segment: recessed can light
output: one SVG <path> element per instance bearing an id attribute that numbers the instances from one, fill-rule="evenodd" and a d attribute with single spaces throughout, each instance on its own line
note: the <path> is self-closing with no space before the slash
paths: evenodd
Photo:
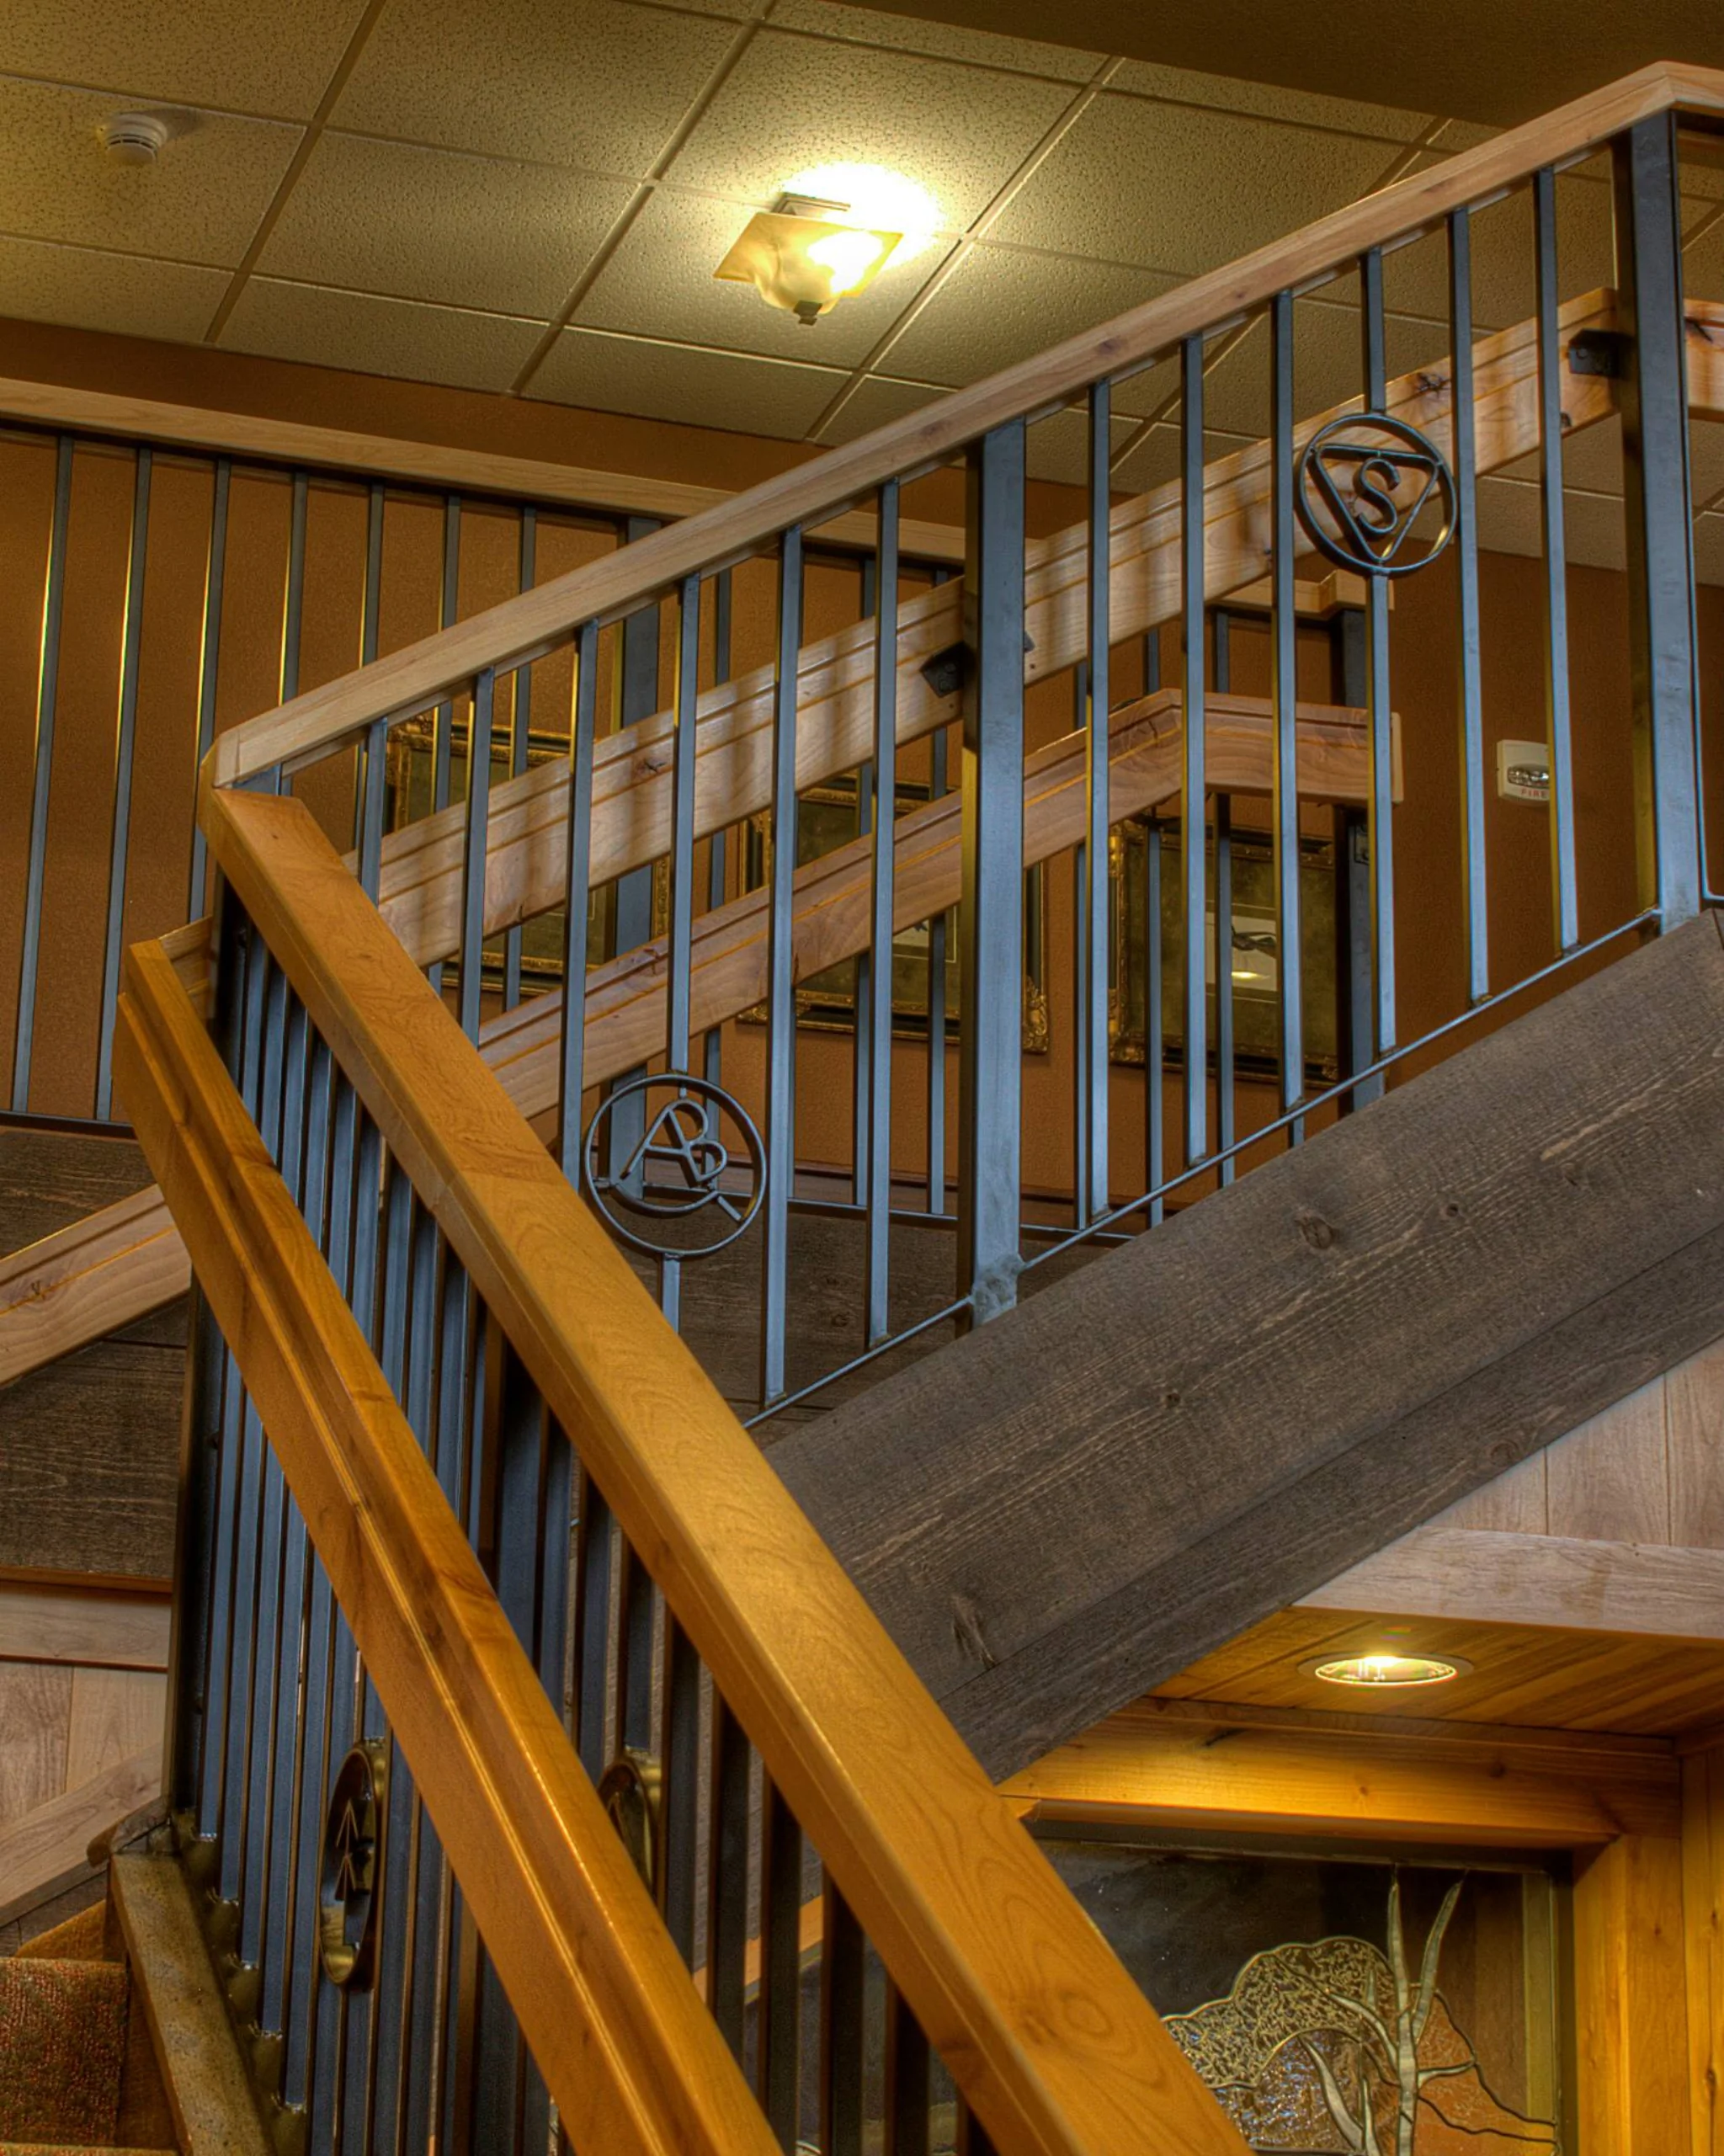
<path id="1" fill-rule="evenodd" d="M 1301 1672 L 1326 1683 L 1355 1688 L 1377 1689 L 1412 1688 L 1440 1684 L 1469 1672 L 1472 1665 L 1461 1658 L 1414 1655 L 1386 1651 L 1340 1657 L 1319 1657 L 1300 1664 Z"/>

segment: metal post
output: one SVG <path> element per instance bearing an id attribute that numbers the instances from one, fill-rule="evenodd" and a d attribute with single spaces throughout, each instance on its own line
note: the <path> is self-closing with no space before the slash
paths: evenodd
<path id="1" fill-rule="evenodd" d="M 1642 904 L 1656 905 L 1665 931 L 1695 914 L 1700 902 L 1696 645 L 1675 114 L 1666 112 L 1638 123 L 1615 146 L 1618 314 L 1630 353 L 1626 378 L 1620 384 Z"/>
<path id="2" fill-rule="evenodd" d="M 1338 858 L 1336 870 L 1338 1065 L 1343 1077 L 1368 1067 L 1373 1060 L 1371 886 L 1368 817 L 1363 810 L 1338 809 L 1335 815 Z M 1355 607 L 1338 611 L 1332 629 L 1339 682 L 1338 700 L 1347 709 L 1363 709 L 1368 699 L 1365 615 Z M 1381 1097 L 1384 1087 L 1380 1076 L 1362 1082 L 1341 1098 L 1339 1111 L 1346 1114 Z"/>
<path id="3" fill-rule="evenodd" d="M 970 1322 L 984 1322 L 1014 1303 L 1019 1257 L 1024 831 L 1024 426 L 1016 420 L 993 430 L 969 451 L 964 614 L 969 661 L 963 703 L 958 1288 L 971 1297 Z"/>

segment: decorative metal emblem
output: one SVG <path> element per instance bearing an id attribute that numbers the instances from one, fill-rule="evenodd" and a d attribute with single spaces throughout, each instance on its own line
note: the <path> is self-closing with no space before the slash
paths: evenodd
<path id="1" fill-rule="evenodd" d="M 1439 449 L 1413 425 L 1385 413 L 1369 411 L 1332 420 L 1309 440 L 1298 463 L 1295 497 L 1300 521 L 1315 546 L 1330 560 L 1346 568 L 1372 575 L 1398 576 L 1425 566 L 1444 551 L 1456 529 L 1456 493 L 1452 474 Z M 1433 500 L 1440 505 L 1442 521 L 1438 532 L 1424 552 L 1402 558 L 1402 550 L 1422 514 Z"/>
<path id="2" fill-rule="evenodd" d="M 598 1797 L 649 1892 L 657 1894 L 662 1777 L 662 1765 L 655 1754 L 626 1747 L 606 1770 L 598 1786 Z"/>
<path id="3" fill-rule="evenodd" d="M 368 1990 L 375 1976 L 376 1931 L 380 1888 L 378 1865 L 387 1785 L 388 1748 L 384 1742 L 367 1739 L 349 1751 L 335 1778 L 326 1815 L 320 1861 L 318 1897 L 318 1940 L 322 1969 L 331 1983 L 343 1988 Z"/>
<path id="4" fill-rule="evenodd" d="M 711 1255 L 744 1233 L 758 1211 L 767 1187 L 764 1154 L 758 1130 L 742 1106 L 718 1084 L 689 1073 L 640 1077 L 616 1088 L 597 1110 L 588 1126 L 583 1152 L 583 1175 L 590 1200 L 620 1238 L 646 1254 L 693 1259 Z"/>

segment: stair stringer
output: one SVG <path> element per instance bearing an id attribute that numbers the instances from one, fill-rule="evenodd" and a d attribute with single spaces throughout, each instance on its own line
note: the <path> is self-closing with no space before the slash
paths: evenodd
<path id="1" fill-rule="evenodd" d="M 1724 1332 L 1724 941 L 1705 917 L 1621 959 L 1344 1121 L 774 1446 L 772 1460 L 986 1765 L 1001 1779 L 1424 1521 Z"/>

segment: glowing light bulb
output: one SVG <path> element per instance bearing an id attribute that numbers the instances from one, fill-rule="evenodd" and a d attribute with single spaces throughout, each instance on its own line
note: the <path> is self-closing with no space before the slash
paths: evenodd
<path id="1" fill-rule="evenodd" d="M 1360 1688 L 1407 1688 L 1444 1683 L 1467 1672 L 1471 1665 L 1457 1657 L 1421 1656 L 1381 1652 L 1317 1660 L 1301 1664 L 1301 1672 L 1327 1683 Z"/>
<path id="2" fill-rule="evenodd" d="M 886 254 L 888 245 L 886 236 L 872 231 L 840 230 L 812 242 L 806 249 L 807 258 L 831 272 L 830 297 L 836 299 L 856 289 Z"/>

